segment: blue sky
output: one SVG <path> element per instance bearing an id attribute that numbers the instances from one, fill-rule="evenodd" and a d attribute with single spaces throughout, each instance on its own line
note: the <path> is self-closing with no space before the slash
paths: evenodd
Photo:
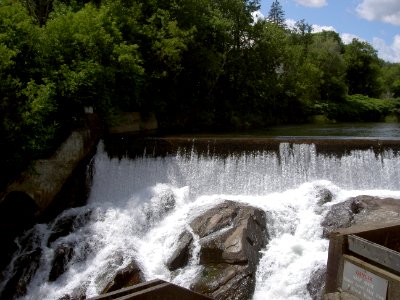
<path id="1" fill-rule="evenodd" d="M 315 31 L 319 31 L 323 29 L 329 30 L 334 30 L 339 33 L 345 43 L 351 42 L 352 38 L 355 37 L 366 41 L 372 45 L 378 52 L 379 57 L 387 61 L 396 62 L 400 62 L 400 0 L 279 0 L 282 6 L 288 23 L 304 19 L 308 23 L 313 25 Z M 265 16 L 267 16 L 273 0 L 261 0 L 261 13 Z"/>

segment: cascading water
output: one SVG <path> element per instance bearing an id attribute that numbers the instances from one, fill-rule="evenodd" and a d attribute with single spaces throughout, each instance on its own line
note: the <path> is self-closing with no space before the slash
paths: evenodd
<path id="1" fill-rule="evenodd" d="M 195 237 L 193 254 L 187 267 L 171 273 L 165 264 L 172 252 L 179 236 L 186 229 L 191 230 L 187 224 L 202 212 L 226 199 L 250 204 L 266 211 L 270 240 L 262 255 L 257 272 L 254 299 L 311 299 L 306 287 L 313 271 L 326 264 L 328 241 L 322 238 L 321 221 L 331 205 L 356 195 L 363 194 L 400 198 L 400 160 L 398 154 L 390 150 L 377 154 L 370 150 L 355 150 L 341 157 L 318 154 L 314 145 L 281 143 L 278 151 L 257 151 L 250 153 L 234 154 L 221 157 L 217 155 L 200 155 L 194 150 L 187 152 L 183 151 L 164 157 L 149 157 L 110 159 L 100 143 L 95 159 L 91 191 L 87 206 L 66 210 L 50 224 L 40 224 L 17 240 L 21 246 L 1 278 L 0 290 L 7 291 L 7 286 L 19 276 L 28 282 L 26 293 L 21 299 L 76 299 L 98 295 L 117 272 L 134 261 L 138 262 L 147 280 L 160 278 L 188 288 L 201 269 L 198 258 L 199 244 Z M 38 257 L 37 263 L 16 275 L 16 266 L 24 263 L 33 257 Z M 324 204 L 319 203 L 321 189 L 330 190 L 334 201 Z"/>

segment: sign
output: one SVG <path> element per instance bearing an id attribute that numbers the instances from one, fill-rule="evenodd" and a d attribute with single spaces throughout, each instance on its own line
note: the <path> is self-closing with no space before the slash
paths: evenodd
<path id="1" fill-rule="evenodd" d="M 345 260 L 344 263 L 344 267 L 342 285 L 342 290 L 350 293 L 358 297 L 362 300 L 386 300 L 387 293 L 388 281 L 372 273 Z"/>

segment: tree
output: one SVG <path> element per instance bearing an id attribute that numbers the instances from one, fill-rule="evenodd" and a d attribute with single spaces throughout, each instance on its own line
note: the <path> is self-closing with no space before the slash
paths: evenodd
<path id="1" fill-rule="evenodd" d="M 399 98 L 400 96 L 400 64 L 398 63 L 391 63 L 385 62 L 383 66 L 381 74 L 381 81 L 383 82 L 384 88 L 384 95 L 382 95 L 386 98 L 392 98 L 390 97 Z"/>
<path id="2" fill-rule="evenodd" d="M 279 1 L 278 0 L 274 0 L 272 4 L 268 15 L 268 21 L 272 22 L 283 28 L 285 28 L 286 27 L 285 22 L 285 14 L 281 5 Z"/>
<path id="3" fill-rule="evenodd" d="M 382 85 L 379 80 L 381 67 L 381 63 L 377 55 L 377 51 L 372 46 L 366 42 L 361 41 L 357 39 L 353 39 L 351 43 L 345 46 L 344 58 L 346 63 L 346 79 L 350 95 L 355 94 L 360 94 L 367 95 L 371 97 L 379 97 L 382 92 Z"/>

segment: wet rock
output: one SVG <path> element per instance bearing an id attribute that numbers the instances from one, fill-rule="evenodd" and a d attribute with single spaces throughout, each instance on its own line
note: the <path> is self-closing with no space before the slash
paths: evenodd
<path id="1" fill-rule="evenodd" d="M 174 271 L 179 268 L 183 267 L 187 265 L 190 257 L 190 253 L 192 246 L 193 237 L 192 234 L 185 230 L 180 236 L 178 242 L 178 246 L 171 256 L 167 261 L 166 265 L 170 271 Z"/>
<path id="2" fill-rule="evenodd" d="M 55 251 L 51 270 L 49 274 L 49 280 L 50 282 L 55 281 L 64 273 L 68 264 L 72 258 L 74 254 L 74 249 L 72 246 L 68 245 L 60 245 Z"/>
<path id="3" fill-rule="evenodd" d="M 23 296 L 27 293 L 27 288 L 38 268 L 39 268 L 42 251 L 39 247 L 31 251 L 23 254 L 18 257 L 14 263 L 14 273 L 8 281 L 5 286 L 0 296 L 1 299 L 15 299 Z"/>
<path id="4" fill-rule="evenodd" d="M 332 205 L 329 211 L 321 223 L 321 225 L 323 228 L 323 237 L 328 237 L 329 233 L 339 228 L 346 228 L 351 226 L 353 222 L 354 217 L 354 213 L 358 212 L 357 211 L 357 207 L 356 209 L 353 204 L 353 199 L 350 199 L 343 202 L 336 204 Z"/>
<path id="5" fill-rule="evenodd" d="M 204 266 L 203 272 L 199 279 L 193 284 L 192 289 L 197 292 L 201 293 L 216 299 L 250 299 L 254 292 L 255 282 L 254 278 L 258 262 L 260 258 L 260 250 L 266 246 L 268 237 L 265 214 L 262 210 L 246 205 L 241 204 L 231 201 L 226 201 L 207 211 L 192 221 L 191 226 L 193 230 L 200 238 L 200 264 Z"/>
<path id="6" fill-rule="evenodd" d="M 114 277 L 107 285 L 104 289 L 103 288 L 102 294 L 118 290 L 119 289 L 140 283 L 144 281 L 144 276 L 142 272 L 136 262 L 131 262 L 128 266 L 118 271 Z"/>
<path id="7" fill-rule="evenodd" d="M 150 203 L 146 203 L 143 208 L 143 212 L 146 217 L 146 223 L 148 228 L 156 224 L 167 214 L 174 209 L 176 204 L 176 200 L 174 195 L 172 191 L 168 190 L 163 193 L 160 197 L 160 199 L 157 198 L 151 199 Z"/>
<path id="8" fill-rule="evenodd" d="M 375 197 L 373 196 L 362 195 L 350 199 L 332 206 L 330 210 L 321 223 L 323 227 L 324 237 L 328 236 L 330 232 L 340 228 L 345 228 L 354 225 L 371 224 L 375 223 L 380 224 L 391 223 L 398 220 L 400 216 L 400 199 L 386 198 Z"/>
<path id="9" fill-rule="evenodd" d="M 317 187 L 317 196 L 319 200 L 318 201 L 317 203 L 319 206 L 323 206 L 321 205 L 331 202 L 333 198 L 333 194 L 332 193 L 329 189 L 322 187 Z"/>
<path id="10" fill-rule="evenodd" d="M 309 282 L 307 285 L 307 289 L 311 296 L 312 300 L 319 300 L 323 299 L 324 292 L 325 288 L 326 274 L 326 266 L 321 266 L 321 267 L 313 271 Z"/>
<path id="11" fill-rule="evenodd" d="M 51 226 L 52 233 L 49 237 L 47 242 L 47 246 L 50 246 L 50 244 L 60 238 L 68 235 L 78 228 L 86 224 L 90 217 L 91 212 L 89 211 L 81 215 L 71 215 L 61 216 L 56 219 Z"/>
<path id="12" fill-rule="evenodd" d="M 62 237 L 66 236 L 72 232 L 73 232 L 73 227 L 76 216 L 67 216 L 69 217 L 62 218 L 55 221 L 54 225 L 52 225 L 52 232 L 49 237 L 48 240 L 47 244 L 48 246 L 53 242 Z"/>
<path id="13" fill-rule="evenodd" d="M 86 298 L 86 294 L 87 288 L 89 284 L 88 282 L 83 282 L 80 286 L 74 289 L 73 290 L 70 295 L 66 295 L 63 297 L 68 297 L 70 298 L 65 298 L 67 300 L 85 300 Z"/>
<path id="14" fill-rule="evenodd" d="M 0 271 L 11 261 L 12 255 L 17 249 L 14 239 L 25 230 L 33 225 L 38 208 L 33 199 L 26 193 L 17 191 L 13 191 L 4 197 L 4 199 L 0 199 L 0 235 L 2 239 L 2 247 L 0 247 Z"/>
<path id="15" fill-rule="evenodd" d="M 202 294 L 204 294 L 214 299 L 222 300 L 229 299 L 251 299 L 251 297 L 254 292 L 255 279 L 254 274 L 251 270 L 248 265 L 215 264 L 209 264 L 204 267 L 200 278 L 192 287 L 192 289 Z"/>
<path id="16" fill-rule="evenodd" d="M 364 224 L 379 223 L 381 224 L 390 223 L 398 220 L 400 216 L 400 200 L 391 198 L 382 198 L 370 196 L 362 195 L 352 198 L 353 202 L 352 206 L 354 211 L 356 212 L 353 223 L 356 224 Z"/>
<path id="17" fill-rule="evenodd" d="M 192 221 L 190 225 L 194 232 L 201 238 L 202 238 L 215 232 L 232 225 L 233 221 L 236 217 L 239 210 L 239 206 L 235 203 L 231 201 L 225 201 L 225 202 L 207 211 L 203 214 Z"/>

